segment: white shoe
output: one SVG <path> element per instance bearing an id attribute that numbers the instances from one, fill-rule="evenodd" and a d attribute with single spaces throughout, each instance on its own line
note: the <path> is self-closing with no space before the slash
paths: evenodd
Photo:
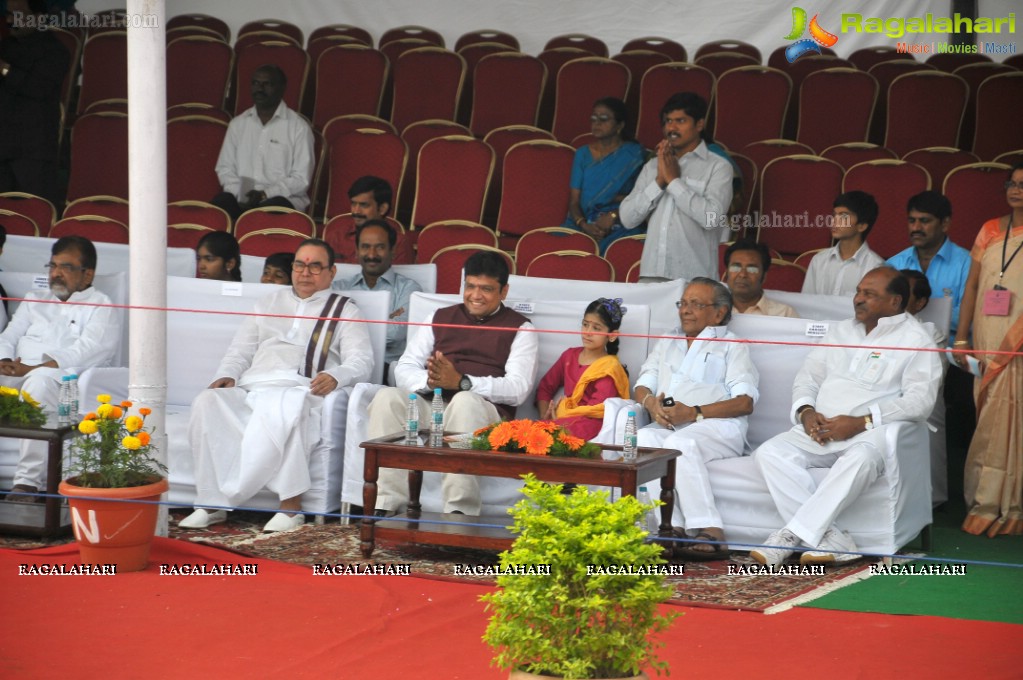
<path id="1" fill-rule="evenodd" d="M 863 556 L 856 552 L 857 548 L 851 536 L 847 533 L 833 526 L 827 530 L 816 549 L 812 551 L 803 552 L 799 562 L 804 565 L 823 564 L 843 564 L 859 560 Z"/>
<path id="2" fill-rule="evenodd" d="M 204 529 L 214 524 L 226 522 L 227 516 L 227 512 L 223 510 L 209 511 L 201 508 L 197 508 L 187 517 L 179 521 L 178 527 L 182 529 Z"/>
<path id="3" fill-rule="evenodd" d="M 781 565 L 795 550 L 801 544 L 801 539 L 790 531 L 786 529 L 782 529 L 771 534 L 765 541 L 766 547 L 756 548 L 750 551 L 750 556 L 759 563 L 763 565 Z"/>
<path id="4" fill-rule="evenodd" d="M 299 513 L 292 516 L 282 512 L 278 512 L 263 526 L 263 533 L 287 531 L 303 525 L 305 520 L 304 515 Z"/>

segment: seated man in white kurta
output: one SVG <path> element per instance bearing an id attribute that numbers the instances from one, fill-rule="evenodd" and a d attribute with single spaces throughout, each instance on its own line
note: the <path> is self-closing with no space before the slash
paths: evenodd
<path id="1" fill-rule="evenodd" d="M 675 517 L 688 532 L 702 542 L 676 544 L 675 554 L 690 560 L 715 560 L 728 558 L 720 515 L 715 504 L 706 467 L 708 461 L 741 455 L 744 450 L 748 416 L 758 398 L 758 373 L 750 358 L 746 345 L 736 342 L 713 341 L 718 338 L 733 340 L 737 337 L 725 328 L 731 316 L 732 300 L 728 289 L 721 283 L 705 277 L 696 277 L 688 284 L 678 305 L 681 328 L 676 331 L 680 338 L 660 340 L 642 367 L 636 384 L 635 397 L 650 413 L 652 423 L 638 431 L 638 445 L 681 450 L 676 469 Z M 664 405 L 667 397 L 674 401 L 674 405 Z"/>
<path id="2" fill-rule="evenodd" d="M 479 252 L 466 259 L 463 303 L 439 309 L 429 319 L 438 326 L 424 326 L 410 340 L 394 371 L 397 387 L 384 389 L 377 393 L 369 407 L 368 438 L 377 438 L 402 431 L 405 427 L 409 393 L 419 392 L 419 423 L 428 422 L 433 389 L 442 388 L 445 402 L 444 428 L 453 432 L 470 432 L 500 420 L 513 418 L 517 407 L 532 397 L 538 359 L 538 337 L 528 319 L 502 304 L 507 295 L 509 271 L 504 257 L 491 252 Z M 445 474 L 442 488 L 444 511 L 479 516 L 482 505 L 477 477 L 469 475 Z M 408 501 L 407 471 L 383 467 L 378 479 L 377 515 L 402 510 Z M 465 326 L 482 329 L 475 332 Z"/>
<path id="3" fill-rule="evenodd" d="M 778 565 L 799 549 L 801 564 L 845 563 L 859 558 L 852 538 L 835 524 L 836 517 L 884 472 L 885 427 L 895 421 L 925 421 L 934 407 L 942 374 L 941 360 L 935 351 L 912 351 L 936 348 L 932 332 L 905 311 L 910 292 L 908 280 L 895 269 L 882 267 L 869 271 L 859 282 L 854 300 L 855 318 L 831 324 L 823 343 L 845 347 L 817 347 L 810 352 L 793 385 L 792 419 L 796 426 L 762 444 L 753 454 L 786 526 L 766 538 L 766 547 L 753 549 L 751 556 L 761 564 Z M 809 468 L 831 468 L 819 485 L 810 474 Z"/>
<path id="4" fill-rule="evenodd" d="M 302 524 L 301 495 L 310 488 L 309 454 L 319 441 L 322 398 L 334 390 L 368 380 L 373 364 L 368 333 L 354 302 L 329 290 L 335 273 L 333 248 L 318 239 L 307 239 L 298 248 L 293 266 L 292 285 L 263 298 L 242 324 L 216 373 L 217 379 L 193 401 L 188 434 L 195 461 L 197 509 L 178 524 L 185 529 L 203 528 L 226 519 L 226 510 L 205 510 L 204 506 L 238 506 L 265 487 L 281 498 L 280 510 L 263 528 L 267 532 L 291 529 Z"/>
<path id="5" fill-rule="evenodd" d="M 96 248 L 89 239 L 79 236 L 65 236 L 52 245 L 50 262 L 46 264 L 49 274 L 49 290 L 29 291 L 0 338 L 0 385 L 22 389 L 52 414 L 56 412 L 61 380 L 64 375 L 76 374 L 89 367 L 110 365 L 118 351 L 121 337 L 120 317 L 111 306 L 110 298 L 92 286 L 97 260 Z M 21 442 L 18 466 L 15 472 L 13 491 L 6 498 L 10 501 L 30 502 L 45 500 L 34 495 L 45 484 L 48 442 L 25 439 Z"/>

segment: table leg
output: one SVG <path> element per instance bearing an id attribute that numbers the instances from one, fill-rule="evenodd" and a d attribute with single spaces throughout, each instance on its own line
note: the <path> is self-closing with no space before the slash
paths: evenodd
<path id="1" fill-rule="evenodd" d="M 43 534 L 46 538 L 56 536 L 59 532 L 61 499 L 57 494 L 62 471 L 63 445 L 63 439 L 59 437 L 48 440 L 48 454 L 45 508 Z"/>
<path id="2" fill-rule="evenodd" d="M 375 540 L 374 536 L 375 528 L 372 516 L 374 515 L 377 496 L 377 483 L 379 472 L 376 450 L 366 448 L 365 453 L 363 502 L 363 512 L 367 517 L 361 520 L 360 533 L 361 543 L 360 547 L 363 556 L 368 559 L 373 553 Z"/>
<path id="3" fill-rule="evenodd" d="M 409 494 L 408 512 L 407 513 L 410 518 L 419 518 L 421 515 L 421 504 L 420 500 L 423 474 L 422 470 L 409 470 L 408 474 Z"/>
<path id="4" fill-rule="evenodd" d="M 660 499 L 663 503 L 660 507 L 661 521 L 659 528 L 659 537 L 663 539 L 669 539 L 673 536 L 672 518 L 675 498 L 675 481 L 676 463 L 675 459 L 670 459 L 667 464 L 666 473 L 661 479 L 661 490 Z M 674 541 L 666 540 L 664 544 L 664 557 L 669 561 L 672 557 Z"/>

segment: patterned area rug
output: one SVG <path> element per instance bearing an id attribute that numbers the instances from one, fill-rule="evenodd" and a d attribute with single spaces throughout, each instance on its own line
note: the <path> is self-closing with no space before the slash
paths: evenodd
<path id="1" fill-rule="evenodd" d="M 466 565 L 497 565 L 499 555 L 493 551 L 378 541 L 371 560 L 364 559 L 360 553 L 358 525 L 322 524 L 307 524 L 295 530 L 276 534 L 261 534 L 261 528 L 268 515 L 252 512 L 234 512 L 227 523 L 215 525 L 204 531 L 181 531 L 176 528 L 176 521 L 188 513 L 175 511 L 172 516 L 170 537 L 223 548 L 244 555 L 306 565 L 409 565 L 410 574 L 419 577 L 493 584 L 494 577 L 464 573 Z M 775 613 L 810 600 L 866 577 L 868 562 L 862 561 L 841 567 L 827 567 L 822 574 L 760 574 L 756 563 L 745 553 L 733 553 L 732 560 L 706 563 L 692 562 L 684 564 L 684 574 L 666 577 L 675 590 L 671 602 L 684 605 Z"/>

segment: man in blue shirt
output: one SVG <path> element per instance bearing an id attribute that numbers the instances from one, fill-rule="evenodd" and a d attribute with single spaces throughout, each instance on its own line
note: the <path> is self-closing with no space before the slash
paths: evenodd
<path id="1" fill-rule="evenodd" d="M 971 263 L 969 251 L 952 242 L 947 235 L 951 222 L 952 207 L 946 196 L 934 191 L 924 191 L 910 198 L 907 206 L 910 247 L 887 260 L 887 264 L 897 269 L 911 269 L 923 272 L 931 285 L 932 297 L 947 297 L 952 299 L 951 325 L 948 342 L 955 337 L 961 304 Z"/>

